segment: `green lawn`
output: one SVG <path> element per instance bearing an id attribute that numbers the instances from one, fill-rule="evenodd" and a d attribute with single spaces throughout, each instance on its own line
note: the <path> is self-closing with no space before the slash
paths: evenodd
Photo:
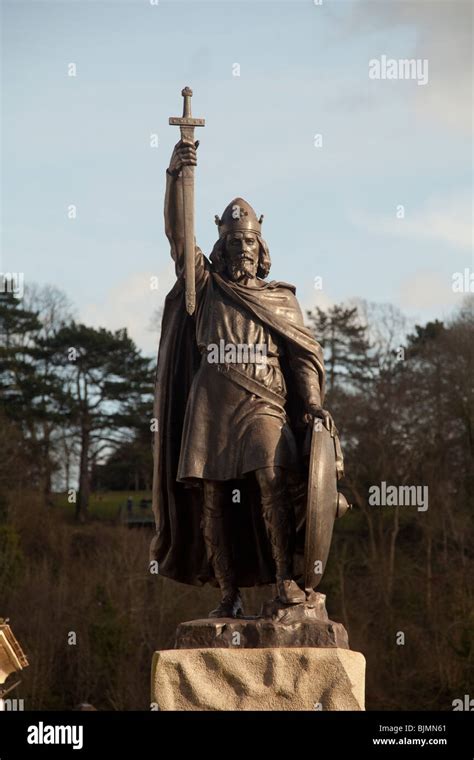
<path id="1" fill-rule="evenodd" d="M 144 510 L 139 507 L 139 503 L 142 498 L 151 499 L 151 492 L 147 491 L 104 491 L 91 494 L 89 506 L 89 515 L 92 517 L 107 520 L 114 520 L 118 518 L 121 506 L 126 513 L 126 502 L 129 495 L 133 501 L 133 515 L 147 514 L 151 514 L 151 506 Z M 73 516 L 75 512 L 75 504 L 68 502 L 67 493 L 58 493 L 53 495 L 54 504 Z"/>

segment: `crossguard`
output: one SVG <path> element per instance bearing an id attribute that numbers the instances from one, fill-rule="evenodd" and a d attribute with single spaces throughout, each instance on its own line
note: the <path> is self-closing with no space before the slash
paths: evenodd
<path id="1" fill-rule="evenodd" d="M 182 117 L 169 117 L 169 124 L 184 127 L 201 127 L 205 126 L 205 120 L 200 118 L 193 118 L 191 110 L 191 100 L 193 93 L 192 89 L 187 86 L 181 91 L 183 98 L 183 113 Z"/>

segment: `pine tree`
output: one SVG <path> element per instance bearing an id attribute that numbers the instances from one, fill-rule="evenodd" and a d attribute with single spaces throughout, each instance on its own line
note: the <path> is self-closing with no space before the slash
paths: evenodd
<path id="1" fill-rule="evenodd" d="M 144 405 L 148 403 L 151 413 L 151 402 L 153 387 L 153 373 L 150 360 L 142 357 L 125 329 L 112 332 L 103 328 L 97 329 L 73 322 L 62 328 L 55 334 L 40 342 L 41 350 L 47 352 L 50 361 L 62 381 L 63 389 L 59 399 L 64 417 L 76 430 L 80 442 L 79 491 L 75 516 L 83 521 L 87 516 L 90 488 L 90 476 L 92 464 L 117 447 L 130 436 L 143 412 Z"/>
<path id="2" fill-rule="evenodd" d="M 370 346 L 366 336 L 366 328 L 359 320 L 357 307 L 347 308 L 341 305 L 336 305 L 325 311 L 318 307 L 313 311 L 307 311 L 310 328 L 323 348 L 327 373 L 328 388 L 332 396 L 337 386 L 342 385 L 352 385 L 365 380 L 370 376 L 373 364 L 370 357 Z"/>

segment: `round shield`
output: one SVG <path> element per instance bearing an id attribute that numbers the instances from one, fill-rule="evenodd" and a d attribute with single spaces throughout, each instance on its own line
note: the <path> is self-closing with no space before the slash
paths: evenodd
<path id="1" fill-rule="evenodd" d="M 335 439 L 331 435 L 320 419 L 315 418 L 313 425 L 309 466 L 305 540 L 304 573 L 305 588 L 309 590 L 316 589 L 320 582 L 324 573 L 330 548 L 335 518 L 337 517 L 338 503 Z"/>

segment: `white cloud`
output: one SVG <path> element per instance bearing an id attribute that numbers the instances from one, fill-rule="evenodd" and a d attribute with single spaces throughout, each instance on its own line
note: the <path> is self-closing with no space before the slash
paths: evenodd
<path id="1" fill-rule="evenodd" d="M 308 287 L 305 287 L 301 296 L 300 303 L 306 320 L 306 310 L 313 310 L 318 307 L 324 311 L 326 311 L 335 304 L 335 300 L 322 290 L 315 290 L 311 293 Z"/>
<path id="2" fill-rule="evenodd" d="M 80 317 L 87 324 L 97 327 L 105 327 L 111 330 L 115 330 L 126 327 L 130 336 L 147 355 L 156 355 L 159 337 L 157 329 L 151 329 L 151 321 L 154 313 L 162 306 L 166 295 L 175 282 L 174 267 L 171 263 L 160 272 L 136 272 L 109 289 L 100 303 L 94 302 L 85 303 L 81 308 Z M 152 277 L 158 277 L 158 290 L 151 288 Z"/>
<path id="3" fill-rule="evenodd" d="M 422 208 L 413 211 L 409 208 L 405 208 L 405 218 L 397 218 L 395 207 L 391 215 L 376 215 L 361 211 L 350 210 L 349 216 L 352 223 L 372 233 L 422 240 L 435 240 L 440 243 L 445 243 L 460 248 L 472 248 L 473 237 L 472 216 L 472 198 L 470 193 L 459 193 L 444 198 L 439 196 L 428 199 Z"/>
<path id="4" fill-rule="evenodd" d="M 440 307 L 443 308 L 450 307 L 460 303 L 460 298 L 459 294 L 454 293 L 452 287 L 452 278 L 435 271 L 425 270 L 416 273 L 403 280 L 400 286 L 400 302 L 401 306 L 410 309 L 430 309 L 435 308 L 439 311 Z"/>
<path id="5" fill-rule="evenodd" d="M 398 57 L 392 41 L 395 28 L 416 31 L 416 37 L 407 57 L 427 59 L 429 63 L 429 85 L 411 90 L 416 98 L 416 108 L 423 119 L 440 123 L 452 130 L 465 134 L 472 134 L 472 20 L 473 12 L 471 2 L 464 0 L 439 0 L 435 1 L 413 0 L 378 2 L 371 0 L 361 0 L 354 7 L 349 26 L 350 31 L 387 32 L 386 50 L 375 51 L 375 44 L 379 44 L 381 38 L 374 38 L 374 58 L 381 52 Z"/>

